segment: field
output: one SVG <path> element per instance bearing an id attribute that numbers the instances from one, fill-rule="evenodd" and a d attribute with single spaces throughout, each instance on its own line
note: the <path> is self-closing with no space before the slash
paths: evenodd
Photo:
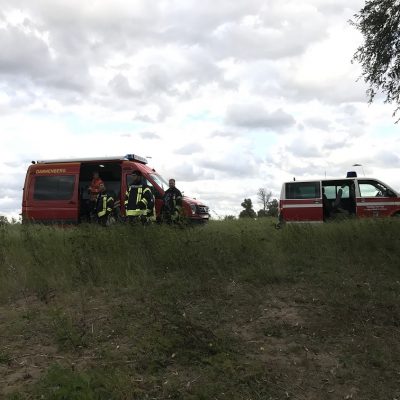
<path id="1" fill-rule="evenodd" d="M 274 230 L 272 219 L 216 222 L 196 228 L 114 226 L 107 228 L 84 226 L 65 229 L 37 226 L 7 225 L 0 228 L 0 398 L 10 400 L 43 399 L 47 400 L 108 399 L 244 399 L 249 400 L 308 399 L 356 399 L 393 400 L 400 398 L 400 219 L 372 221 L 346 221 L 321 225 L 288 226 L 281 230 Z"/>

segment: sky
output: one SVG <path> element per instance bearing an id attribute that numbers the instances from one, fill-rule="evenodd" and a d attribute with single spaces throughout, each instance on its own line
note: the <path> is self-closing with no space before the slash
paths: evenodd
<path id="1" fill-rule="evenodd" d="M 347 171 L 355 169 L 359 174 L 377 178 L 400 191 L 400 128 L 392 114 L 395 106 L 383 102 L 380 95 L 372 105 L 368 103 L 360 66 L 351 62 L 353 54 L 362 42 L 361 34 L 348 22 L 364 3 L 360 0 L 169 0 L 96 1 L 58 0 L 0 0 L 0 215 L 17 217 L 21 210 L 22 190 L 26 171 L 32 160 L 64 158 L 119 156 L 131 153 L 149 157 L 149 164 L 166 178 L 175 178 L 177 187 L 187 195 L 199 199 L 210 207 L 212 216 L 239 215 L 243 198 L 251 198 L 256 211 L 261 208 L 256 193 L 261 186 L 278 198 L 282 183 L 287 180 L 344 177 Z"/>

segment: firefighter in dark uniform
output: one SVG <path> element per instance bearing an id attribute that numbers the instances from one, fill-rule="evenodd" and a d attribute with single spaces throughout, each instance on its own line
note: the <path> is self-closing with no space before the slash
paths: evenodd
<path id="1" fill-rule="evenodd" d="M 113 210 L 114 205 L 114 201 L 113 197 L 108 194 L 105 187 L 104 183 L 99 183 L 99 192 L 97 196 L 95 206 L 95 210 L 97 218 L 98 223 L 103 226 L 107 226 L 109 220 L 109 216 L 110 216 Z"/>
<path id="2" fill-rule="evenodd" d="M 125 199 L 125 207 L 127 219 L 131 223 L 137 223 L 141 222 L 144 225 L 149 224 L 151 220 L 153 220 L 155 216 L 155 203 L 154 196 L 149 186 L 145 182 L 140 171 L 136 170 L 131 173 L 133 181 L 126 192 Z"/>
<path id="3" fill-rule="evenodd" d="M 175 179 L 169 179 L 169 189 L 165 191 L 163 199 L 163 217 L 165 221 L 169 224 L 174 223 L 179 223 L 179 218 L 181 214 L 182 204 L 182 193 L 176 188 L 175 183 Z"/>

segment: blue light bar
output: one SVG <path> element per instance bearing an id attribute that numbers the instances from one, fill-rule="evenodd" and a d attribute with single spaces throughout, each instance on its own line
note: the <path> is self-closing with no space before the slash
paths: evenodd
<path id="1" fill-rule="evenodd" d="M 144 157 L 133 154 L 128 154 L 124 157 L 128 160 L 131 161 L 137 161 L 146 164 L 148 163 L 147 159 Z"/>
<path id="2" fill-rule="evenodd" d="M 357 175 L 356 171 L 348 171 L 347 174 L 347 176 L 345 177 L 350 178 L 357 177 Z"/>

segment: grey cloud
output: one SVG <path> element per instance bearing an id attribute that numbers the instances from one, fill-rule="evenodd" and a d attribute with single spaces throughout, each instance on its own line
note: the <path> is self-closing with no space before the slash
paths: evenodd
<path id="1" fill-rule="evenodd" d="M 141 70 L 140 74 L 144 92 L 153 94 L 164 93 L 173 96 L 186 98 L 195 96 L 199 87 L 204 84 L 215 82 L 223 86 L 233 88 L 237 86 L 230 82 L 225 82 L 222 69 L 216 65 L 215 60 L 212 59 L 205 49 L 194 45 L 192 46 L 179 49 L 180 57 L 178 60 L 167 58 L 164 59 L 161 53 L 159 62 L 163 65 L 153 64 L 147 66 Z M 178 85 L 185 84 L 187 88 L 185 91 L 178 90 Z"/>
<path id="2" fill-rule="evenodd" d="M 3 31 L 0 36 L 0 46 L 3 50 L 0 54 L 0 79 L 17 88 L 29 89 L 30 84 L 62 90 L 67 90 L 79 92 L 84 92 L 88 90 L 92 87 L 92 83 L 87 68 L 86 60 L 73 55 L 63 53 L 53 56 L 50 53 L 50 49 L 46 42 L 39 37 L 33 32 L 25 32 L 20 28 L 12 26 L 7 26 L 1 29 Z"/>
<path id="3" fill-rule="evenodd" d="M 375 164 L 383 167 L 392 168 L 399 168 L 400 166 L 400 157 L 396 154 L 389 150 L 382 150 L 374 155 L 373 160 L 373 164 Z"/>
<path id="4" fill-rule="evenodd" d="M 140 132 L 139 135 L 141 137 L 144 139 L 154 140 L 155 139 L 161 139 L 161 137 L 157 134 L 153 132 Z"/>
<path id="5" fill-rule="evenodd" d="M 227 138 L 234 138 L 239 136 L 239 134 L 238 132 L 224 131 L 215 131 L 208 135 L 212 138 L 218 137 Z"/>
<path id="6" fill-rule="evenodd" d="M 266 20 L 261 22 L 261 26 L 250 27 L 236 22 L 225 23 L 218 28 L 214 34 L 212 45 L 213 50 L 222 57 L 232 57 L 240 59 L 276 59 L 298 55 L 304 52 L 308 45 L 324 34 L 325 28 L 322 23 L 322 18 L 315 18 L 313 24 L 306 24 L 301 23 L 301 17 L 296 19 L 293 18 L 286 27 L 283 24 L 285 20 L 282 15 L 276 15 L 277 21 L 273 21 L 267 16 Z"/>
<path id="7" fill-rule="evenodd" d="M 319 172 L 322 174 L 323 168 L 319 165 L 317 165 L 313 163 L 308 163 L 307 165 L 302 167 L 298 166 L 294 166 L 289 169 L 288 172 L 295 178 L 299 180 L 304 179 L 306 179 L 307 176 L 314 175 Z"/>
<path id="8" fill-rule="evenodd" d="M 149 123 L 161 122 L 165 120 L 169 116 L 171 112 L 171 106 L 169 102 L 162 97 L 149 104 L 153 107 L 153 111 L 150 115 L 146 107 L 142 108 L 144 106 L 149 105 L 142 102 L 137 103 L 136 108 L 138 109 L 134 115 L 134 119 L 144 122 Z"/>
<path id="9" fill-rule="evenodd" d="M 21 209 L 24 177 L 26 175 L 18 174 L 12 174 L 6 177 L 2 177 L 0 180 L 0 214 L 14 213 L 15 214 L 20 213 Z"/>
<path id="10" fill-rule="evenodd" d="M 173 5 L 165 9 L 162 3 L 140 2 L 130 5 L 122 3 L 102 2 L 89 6 L 79 3 L 63 4 L 51 1 L 34 2 L 28 3 L 16 0 L 12 6 L 28 14 L 25 24 L 30 29 L 49 36 L 49 45 L 35 35 L 27 33 L 16 27 L 8 27 L 0 42 L 2 48 L 11 50 L 2 53 L 7 55 L 3 67 L 15 75 L 18 68 L 25 76 L 38 77 L 43 81 L 34 83 L 81 92 L 90 90 L 93 86 L 89 72 L 90 66 L 104 66 L 114 53 L 135 55 L 145 47 L 158 48 L 167 44 L 179 47 L 180 59 L 176 63 L 160 58 L 158 63 L 144 68 L 142 79 L 146 96 L 153 91 L 178 95 L 173 89 L 175 83 L 188 82 L 192 85 L 191 91 L 201 84 L 215 82 L 225 87 L 234 87 L 235 83 L 226 80 L 216 62 L 225 57 L 246 58 L 279 57 L 287 53 L 297 52 L 317 37 L 316 30 L 321 30 L 316 17 L 313 24 L 303 24 L 302 13 L 299 18 L 288 7 L 284 16 L 280 14 L 277 1 L 273 1 L 270 7 L 263 7 L 262 2 L 255 0 L 243 2 L 220 1 L 217 8 L 213 1 L 205 1 L 200 4 L 189 1 L 182 5 Z M 125 80 L 117 79 L 110 84 L 122 96 L 133 95 Z M 253 25 L 245 20 L 249 15 L 259 19 Z M 51 57 L 50 48 L 56 56 Z M 3 2 L 10 9 L 9 3 Z"/>
<path id="11" fill-rule="evenodd" d="M 45 75 L 47 71 L 49 63 L 51 62 L 49 50 L 45 42 L 32 34 L 25 33 L 20 29 L 14 27 L 0 28 L 0 46 L 2 50 L 0 53 L 0 74 L 14 75 L 23 73 L 35 78 Z"/>
<path id="12" fill-rule="evenodd" d="M 8 167 L 15 168 L 19 168 L 26 165 L 26 163 L 29 163 L 29 161 L 25 160 L 22 162 L 18 160 L 14 160 L 16 161 L 4 161 L 3 164 Z"/>
<path id="13" fill-rule="evenodd" d="M 317 8 L 322 12 L 330 15 L 333 14 L 343 14 L 347 10 L 351 9 L 358 10 L 363 6 L 359 0 L 321 0 L 319 5 L 317 1 Z"/>
<path id="14" fill-rule="evenodd" d="M 325 150 L 335 150 L 343 148 L 345 148 L 347 144 L 348 146 L 348 140 L 343 139 L 341 140 L 336 140 L 338 141 L 332 140 L 334 141 L 328 141 L 324 143 L 322 148 Z"/>
<path id="15" fill-rule="evenodd" d="M 281 131 L 295 124 L 295 120 L 291 115 L 280 109 L 270 112 L 262 106 L 258 104 L 234 104 L 228 108 L 226 116 L 226 122 L 229 124 L 241 127 L 254 128 L 262 128 L 272 130 Z"/>
<path id="16" fill-rule="evenodd" d="M 109 81 L 108 85 L 113 92 L 118 96 L 122 97 L 123 98 L 128 98 L 136 96 L 139 94 L 138 92 L 133 90 L 130 85 L 129 81 L 126 76 L 120 73 L 118 73 Z"/>
<path id="17" fill-rule="evenodd" d="M 309 118 L 304 121 L 307 125 L 318 129 L 324 131 L 328 131 L 331 127 L 332 126 L 331 121 L 328 120 L 323 118 L 313 117 L 315 118 Z"/>
<path id="18" fill-rule="evenodd" d="M 215 175 L 193 163 L 194 162 L 190 163 L 185 161 L 175 167 L 171 169 L 171 168 L 165 171 L 166 177 L 176 179 L 177 187 L 181 188 L 180 182 L 192 182 L 205 179 L 214 179 Z"/>
<path id="19" fill-rule="evenodd" d="M 255 161 L 250 159 L 246 160 L 242 160 L 238 163 L 237 157 L 231 157 L 233 158 L 222 160 L 214 160 L 204 159 L 199 162 L 199 164 L 201 167 L 220 172 L 227 176 L 238 177 L 247 177 L 252 175 L 252 174 L 256 175 L 258 172 L 257 165 Z"/>
<path id="20" fill-rule="evenodd" d="M 294 156 L 299 157 L 309 158 L 314 157 L 318 157 L 322 156 L 322 155 L 316 146 L 313 145 L 304 141 L 303 139 L 299 137 L 289 145 L 287 147 L 286 145 L 286 150 L 292 153 Z"/>
<path id="21" fill-rule="evenodd" d="M 173 81 L 169 71 L 163 66 L 157 65 L 152 64 L 147 66 L 141 75 L 143 78 L 144 85 L 146 89 L 146 91 L 159 93 L 160 92 L 167 92 L 171 91 L 171 84 Z"/>
<path id="22" fill-rule="evenodd" d="M 344 104 L 339 107 L 340 113 L 334 122 L 345 132 L 348 132 L 352 139 L 362 136 L 364 134 L 366 126 L 365 116 L 355 105 L 351 104 Z"/>
<path id="23" fill-rule="evenodd" d="M 0 200 L 5 200 L 3 199 L 8 198 L 10 202 L 16 202 L 21 203 L 22 199 L 22 188 L 20 184 L 19 187 L 15 187 L 19 185 L 13 187 L 9 185 L 6 186 L 8 187 L 0 187 Z"/>
<path id="24" fill-rule="evenodd" d="M 357 82 L 351 79 L 338 81 L 334 81 L 326 80 L 322 82 L 301 82 L 293 80 L 291 76 L 281 77 L 281 91 L 284 95 L 300 101 L 318 100 L 327 104 L 334 104 L 358 102 L 366 102 L 365 86 L 361 82 Z"/>
<path id="25" fill-rule="evenodd" d="M 50 98 L 57 98 L 60 102 L 76 104 L 85 101 L 93 101 L 105 107 L 124 109 L 140 108 L 140 104 L 154 104 L 161 107 L 156 119 L 138 111 L 138 118 L 151 122 L 164 120 L 174 110 L 160 104 L 159 98 L 164 96 L 164 101 L 173 98 L 183 100 L 196 97 L 204 85 L 214 84 L 225 90 L 235 89 L 241 83 L 228 76 L 218 62 L 226 58 L 247 61 L 275 59 L 301 53 L 310 43 L 322 38 L 326 30 L 325 22 L 315 7 L 304 7 L 299 11 L 294 2 L 289 2 L 282 13 L 280 0 L 273 0 L 266 5 L 259 0 L 236 1 L 220 0 L 217 5 L 210 0 L 199 3 L 189 0 L 181 4 L 175 3 L 166 8 L 163 2 L 136 2 L 132 4 L 121 2 L 100 2 L 89 5 L 73 2 L 67 5 L 48 0 L 33 2 L 14 0 L 12 7 L 9 2 L 3 1 L 4 8 L 20 10 L 28 15 L 23 27 L 8 26 L 4 35 L 0 35 L 0 44 L 6 57 L 0 58 L 0 73 L 7 74 L 8 85 Z M 146 49 L 159 49 L 160 57 L 141 67 L 139 82 L 129 82 L 128 75 L 124 72 L 130 65 L 115 65 L 114 56 L 135 56 Z M 115 68 L 115 75 L 108 84 L 114 97 L 99 89 L 104 83 L 94 82 L 90 72 L 93 67 Z M 238 122 L 254 127 L 260 124 L 287 125 L 293 123 L 278 113 L 270 116 L 271 121 L 258 121 L 253 117 L 251 122 L 242 117 Z M 279 92 L 277 85 L 263 82 L 257 77 L 257 85 L 270 92 L 271 86 Z M 30 95 L 19 99 L 22 105 L 34 102 Z M 175 50 L 177 57 L 167 55 L 169 47 Z M 48 41 L 41 39 L 40 35 L 48 37 Z M 311 17 L 314 23 L 308 23 Z"/>
<path id="26" fill-rule="evenodd" d="M 190 143 L 176 150 L 175 151 L 176 154 L 189 155 L 193 154 L 194 153 L 202 152 L 204 150 L 202 146 L 196 143 Z"/>

